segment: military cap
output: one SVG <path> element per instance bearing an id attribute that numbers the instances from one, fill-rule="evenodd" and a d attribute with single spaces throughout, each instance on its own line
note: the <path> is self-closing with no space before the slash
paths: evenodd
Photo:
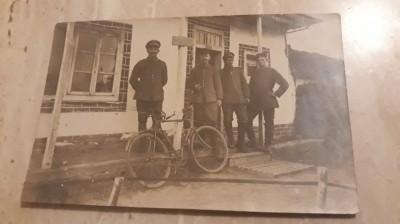
<path id="1" fill-rule="evenodd" d="M 200 55 L 204 55 L 209 54 L 210 56 L 210 50 L 205 48 L 206 49 L 201 49 L 199 52 Z"/>
<path id="2" fill-rule="evenodd" d="M 146 47 L 147 48 L 153 47 L 160 48 L 161 44 L 158 40 L 149 40 L 151 41 L 147 42 Z"/>
<path id="3" fill-rule="evenodd" d="M 267 54 L 264 52 L 256 54 L 256 57 L 257 59 L 261 57 L 266 58 L 267 58 Z"/>
<path id="4" fill-rule="evenodd" d="M 228 52 L 224 54 L 223 59 L 225 60 L 229 58 L 234 58 L 235 54 L 234 56 L 234 53 L 230 52 Z"/>

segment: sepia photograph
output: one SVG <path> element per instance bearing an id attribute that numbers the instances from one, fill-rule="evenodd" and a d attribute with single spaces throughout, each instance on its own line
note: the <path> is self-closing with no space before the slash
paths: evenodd
<path id="1" fill-rule="evenodd" d="M 358 205 L 341 33 L 341 19 L 339 14 L 273 14 L 269 15 L 248 15 L 89 21 L 57 23 L 48 44 L 48 66 L 42 98 L 39 119 L 28 170 L 21 198 L 22 204 L 45 204 L 80 205 L 146 208 L 276 213 L 357 214 Z"/>

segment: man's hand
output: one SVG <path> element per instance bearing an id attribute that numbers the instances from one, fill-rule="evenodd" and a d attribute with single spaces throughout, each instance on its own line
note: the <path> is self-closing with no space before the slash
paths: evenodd
<path id="1" fill-rule="evenodd" d="M 276 97 L 275 93 L 272 91 L 270 91 L 268 92 L 269 96 L 274 97 Z"/>
<path id="2" fill-rule="evenodd" d="M 199 84 L 195 84 L 195 89 L 197 90 L 201 90 L 201 85 Z"/>
<path id="3" fill-rule="evenodd" d="M 245 103 L 248 104 L 250 103 L 250 98 L 245 98 Z"/>
<path id="4" fill-rule="evenodd" d="M 219 99 L 217 100 L 217 104 L 219 107 L 223 104 L 222 103 L 221 99 Z"/>

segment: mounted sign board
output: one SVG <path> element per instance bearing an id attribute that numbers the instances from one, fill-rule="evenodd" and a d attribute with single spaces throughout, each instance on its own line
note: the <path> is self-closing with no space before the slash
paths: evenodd
<path id="1" fill-rule="evenodd" d="M 195 39 L 186 37 L 178 36 L 172 36 L 172 45 L 183 46 L 189 47 L 194 46 L 194 40 Z"/>

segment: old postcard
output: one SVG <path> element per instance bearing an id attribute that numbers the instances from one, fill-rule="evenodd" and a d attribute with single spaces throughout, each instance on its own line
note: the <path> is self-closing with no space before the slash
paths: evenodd
<path id="1" fill-rule="evenodd" d="M 358 212 L 358 206 L 341 37 L 340 15 L 336 14 L 278 14 L 274 15 L 251 15 L 122 20 L 118 21 L 81 21 L 56 24 L 49 49 L 47 73 L 41 108 L 36 137 L 21 199 L 23 203 L 34 203 L 176 209 L 287 213 L 354 214 Z"/>

